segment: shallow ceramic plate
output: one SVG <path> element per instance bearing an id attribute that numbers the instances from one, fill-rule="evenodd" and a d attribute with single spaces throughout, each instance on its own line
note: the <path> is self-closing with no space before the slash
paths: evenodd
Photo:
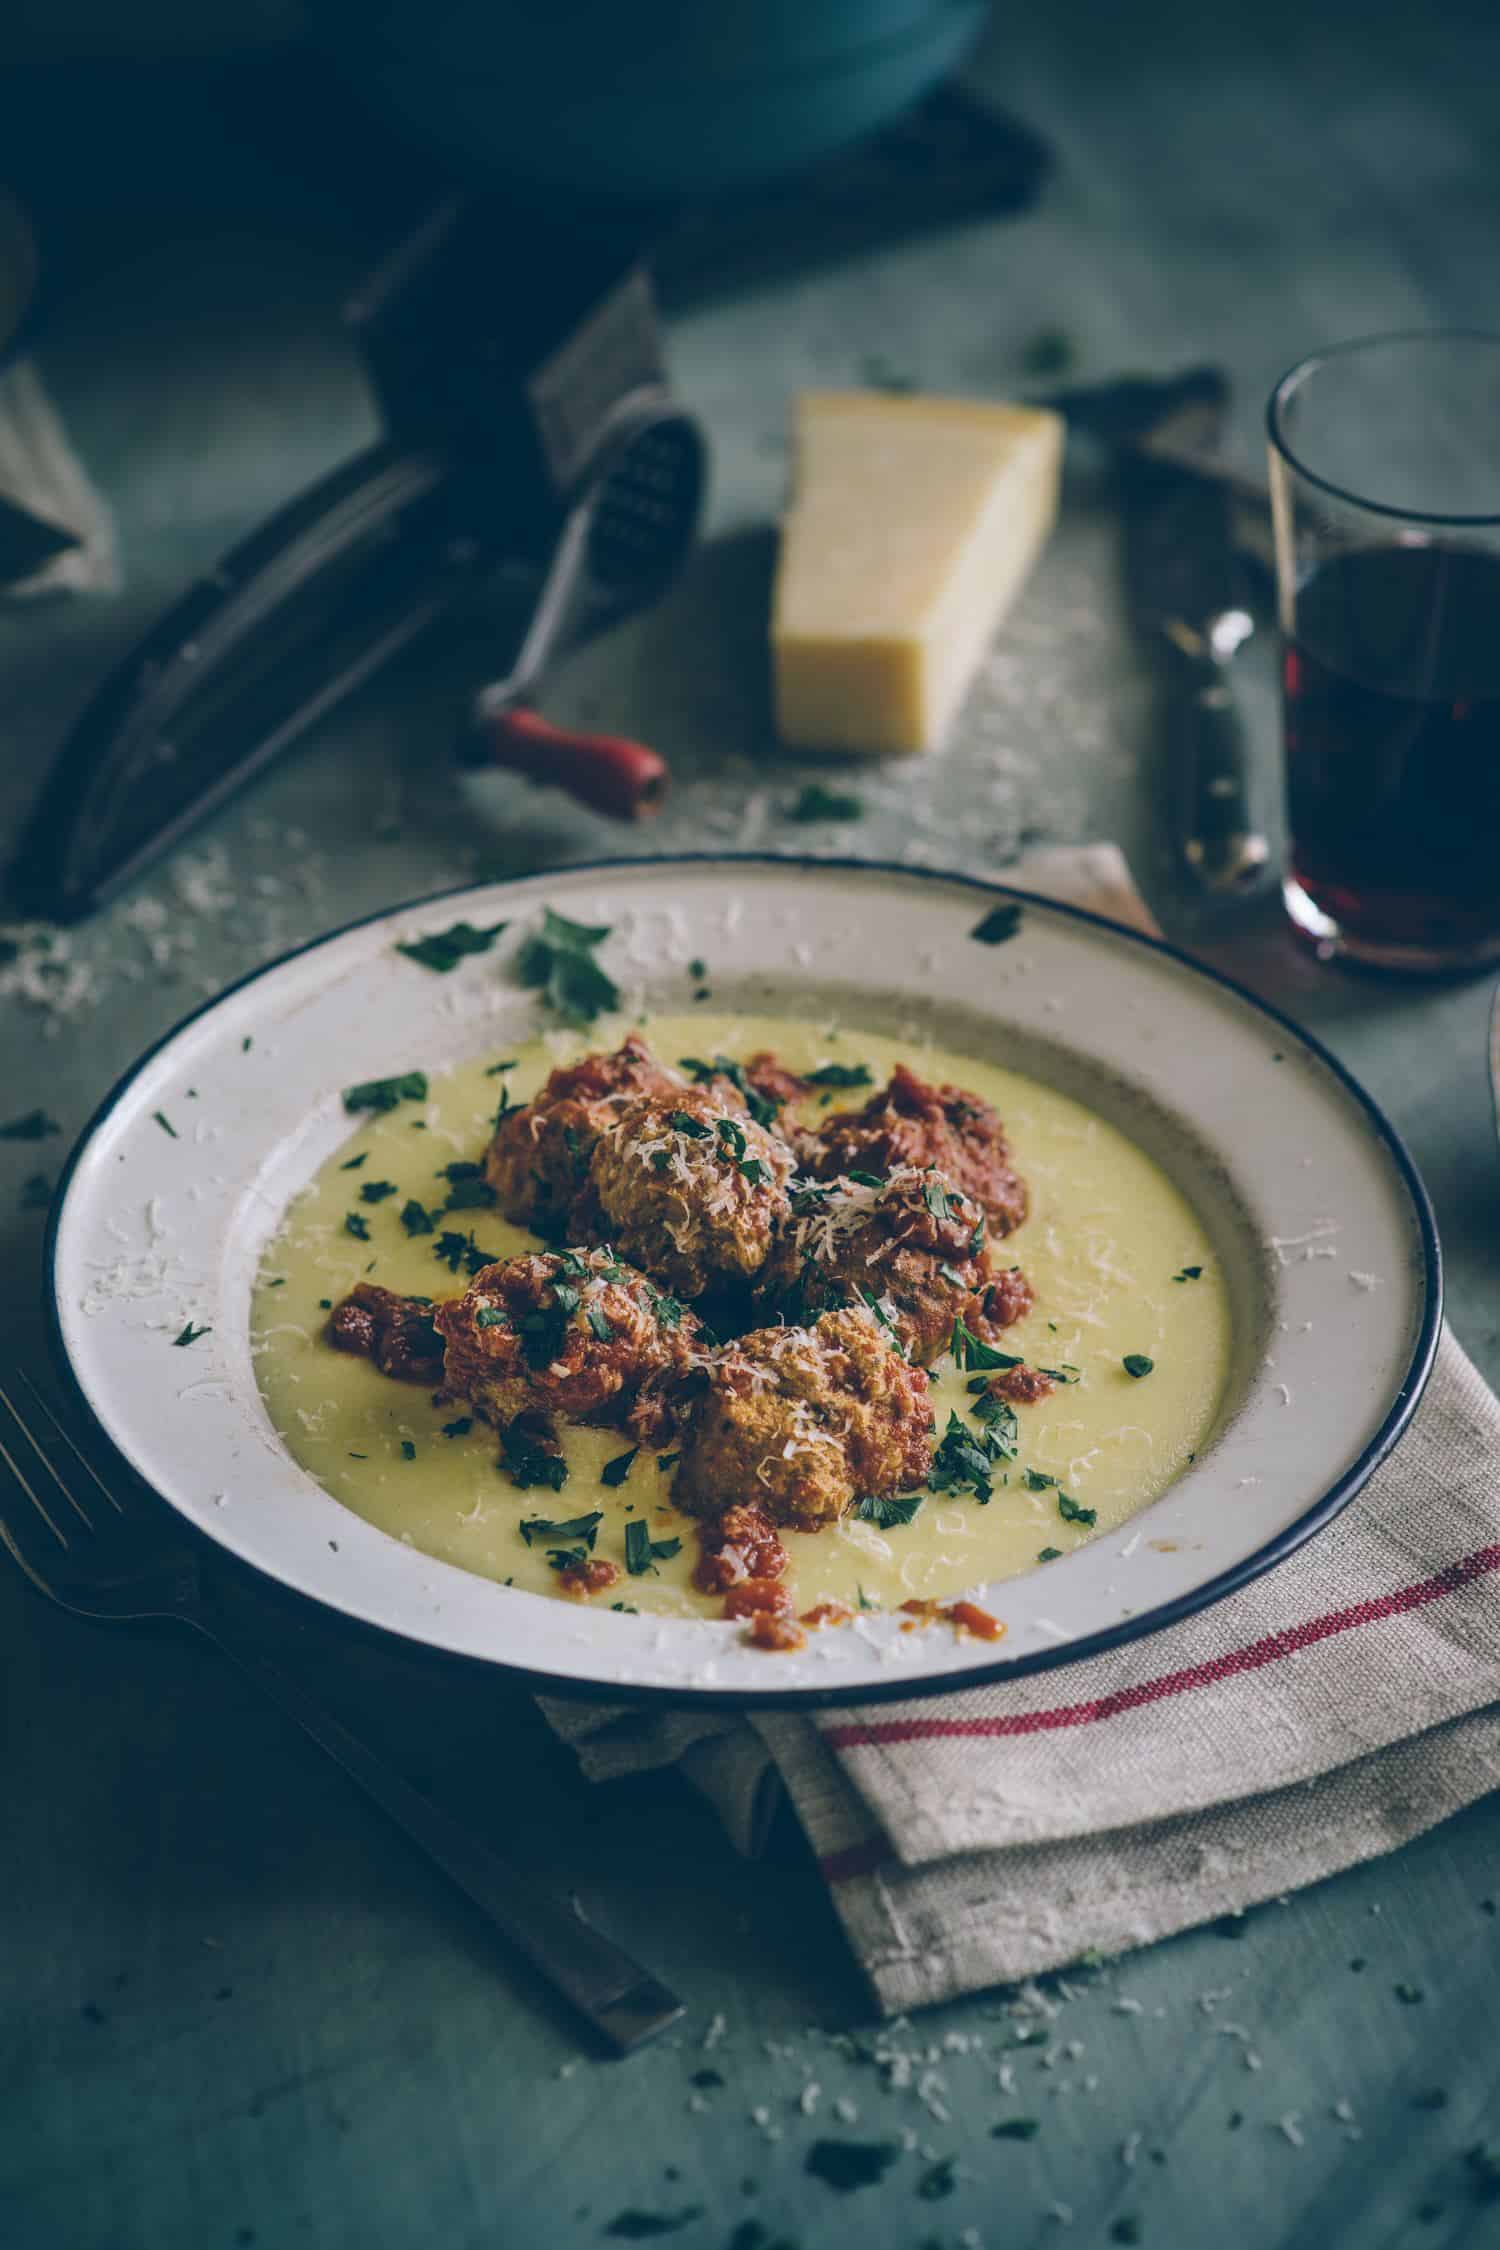
<path id="1" fill-rule="evenodd" d="M 607 1697 L 867 1700 L 1039 1670 L 1151 1631 L 1226 1594 L 1293 1550 L 1353 1497 L 1408 1421 L 1431 1365 L 1440 1314 L 1439 1252 L 1427 1197 L 1391 1126 L 1329 1056 L 1250 997 L 1162 947 L 1084 913 L 964 879 L 818 861 L 711 858 L 612 864 L 443 895 L 354 926 L 261 972 L 186 1021 L 109 1095 L 74 1153 L 49 1239 L 57 1338 L 85 1401 L 112 1444 L 182 1515 L 243 1560 L 330 1606 L 413 1639 Z M 1002 1061 L 1081 1099 L 1133 1138 L 1186 1192 L 1205 1224 L 1228 1282 L 1236 1340 L 1217 1434 L 1179 1481 L 1132 1523 L 982 1597 L 1008 1627 L 1000 1648 L 876 1616 L 812 1636 L 804 1654 L 766 1656 L 725 1623 L 600 1612 L 502 1586 L 425 1556 L 342 1509 L 285 1452 L 263 1408 L 250 1353 L 250 1285 L 287 1202 L 351 1130 L 339 1089 L 419 1064 L 431 1071 L 535 1034 L 538 1001 L 512 979 L 509 960 L 543 905 L 614 930 L 603 957 L 633 1006 L 688 1005 L 690 960 L 706 960 L 719 1006 L 840 1020 Z M 495 949 L 436 979 L 393 951 L 394 939 L 442 929 L 458 918 L 511 925 Z M 1006 898 L 1021 906 L 1016 934 L 997 946 L 975 942 L 975 924 Z M 187 1319 L 212 1328 L 188 1356 L 170 1347 Z"/>

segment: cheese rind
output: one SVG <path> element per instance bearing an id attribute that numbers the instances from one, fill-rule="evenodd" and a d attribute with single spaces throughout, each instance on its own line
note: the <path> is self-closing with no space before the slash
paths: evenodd
<path id="1" fill-rule="evenodd" d="M 1063 438 L 1062 419 L 1047 410 L 990 403 L 857 392 L 803 394 L 796 403 L 794 488 L 777 575 L 772 631 L 777 729 L 788 744 L 851 752 L 902 753 L 938 747 L 997 627 L 1023 583 L 1055 520 Z"/>

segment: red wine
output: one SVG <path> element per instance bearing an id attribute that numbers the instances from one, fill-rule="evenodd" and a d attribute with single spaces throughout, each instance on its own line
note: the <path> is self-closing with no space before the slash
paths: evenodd
<path id="1" fill-rule="evenodd" d="M 1353 944 L 1455 957 L 1500 941 L 1500 556 L 1455 546 L 1394 545 L 1353 551 L 1321 565 L 1296 593 L 1295 634 L 1285 649 L 1283 678 L 1292 869 L 1301 888 Z"/>

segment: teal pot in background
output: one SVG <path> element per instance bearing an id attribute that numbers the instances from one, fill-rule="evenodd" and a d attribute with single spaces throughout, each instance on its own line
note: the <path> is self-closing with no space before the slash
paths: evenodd
<path id="1" fill-rule="evenodd" d="M 526 0 L 308 0 L 309 22 L 340 68 L 387 115 L 468 174 L 586 198 L 652 202 L 759 182 L 853 141 L 902 111 L 951 70 L 974 40 L 988 10 L 985 0 Z"/>

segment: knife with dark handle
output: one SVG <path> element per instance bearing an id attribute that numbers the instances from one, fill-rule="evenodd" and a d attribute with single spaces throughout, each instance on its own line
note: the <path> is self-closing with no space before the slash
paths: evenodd
<path id="1" fill-rule="evenodd" d="M 1269 845 L 1254 816 L 1250 747 L 1233 688 L 1232 661 L 1255 627 L 1244 601 L 1233 541 L 1232 494 L 1225 482 L 1184 470 L 1168 455 L 1160 458 L 1147 446 L 1122 460 L 1129 587 L 1138 623 L 1165 650 L 1176 838 L 1183 860 L 1206 889 L 1228 892 L 1247 889 L 1258 881 L 1269 860 Z"/>
<path id="2" fill-rule="evenodd" d="M 1172 765 L 1179 789 L 1177 831 L 1184 860 L 1205 887 L 1223 892 L 1248 888 L 1258 880 L 1270 857 L 1267 840 L 1255 825 L 1250 786 L 1250 746 L 1230 675 L 1231 647 L 1223 655 L 1193 656 L 1176 695 Z M 1233 639 L 1234 648 L 1249 634 L 1248 613 L 1226 612 L 1216 623 L 1226 644 L 1242 619 L 1246 630 Z"/>

